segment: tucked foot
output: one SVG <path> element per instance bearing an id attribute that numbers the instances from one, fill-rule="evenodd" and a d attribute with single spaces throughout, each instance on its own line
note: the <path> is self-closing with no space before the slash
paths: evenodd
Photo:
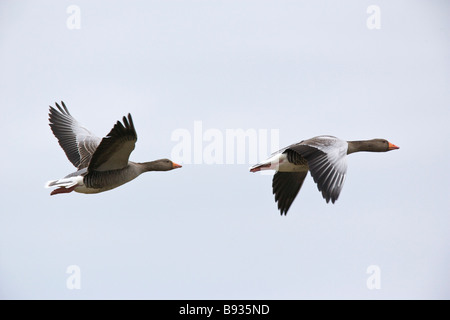
<path id="1" fill-rule="evenodd" d="M 75 187 L 76 186 L 74 186 L 69 188 L 61 187 L 56 189 L 51 192 L 50 195 L 53 195 L 61 193 L 69 193 L 73 191 L 74 191 Z"/>
<path id="2" fill-rule="evenodd" d="M 257 172 L 263 170 L 265 168 L 269 168 L 271 167 L 271 163 L 267 163 L 267 164 L 256 165 L 251 168 L 250 167 L 250 172 Z"/>

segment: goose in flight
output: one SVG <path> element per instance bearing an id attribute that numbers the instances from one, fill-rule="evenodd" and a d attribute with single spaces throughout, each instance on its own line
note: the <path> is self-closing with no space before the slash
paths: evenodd
<path id="1" fill-rule="evenodd" d="M 343 186 L 346 175 L 347 167 L 347 155 L 352 153 L 364 151 L 373 152 L 386 152 L 400 148 L 384 139 L 377 139 L 358 141 L 345 141 L 332 136 L 325 135 L 316 137 L 296 143 L 282 149 L 275 153 L 268 159 L 261 163 L 257 164 L 250 168 L 250 172 L 255 172 L 263 170 L 276 170 L 272 183 L 273 192 L 281 215 L 286 215 L 290 207 L 298 193 L 308 172 L 309 171 L 327 203 L 331 200 L 333 204 L 338 198 Z"/>
<path id="2" fill-rule="evenodd" d="M 50 128 L 70 161 L 78 170 L 61 179 L 49 181 L 44 185 L 48 188 L 57 187 L 49 194 L 69 193 L 73 191 L 87 194 L 104 192 L 120 186 L 134 179 L 144 172 L 153 171 L 167 171 L 182 167 L 168 159 L 162 159 L 154 161 L 141 163 L 129 161 L 129 157 L 135 146 L 137 136 L 131 115 L 122 118 L 122 122 L 118 121 L 107 135 L 102 139 L 94 135 L 79 123 L 69 112 L 65 104 L 61 102 L 62 107 L 56 102 L 56 108 L 50 106 L 49 116 Z"/>

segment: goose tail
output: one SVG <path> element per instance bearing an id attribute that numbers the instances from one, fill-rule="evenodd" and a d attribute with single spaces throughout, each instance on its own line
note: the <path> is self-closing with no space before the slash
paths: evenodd
<path id="1" fill-rule="evenodd" d="M 58 187 L 70 188 L 75 186 L 81 184 L 82 182 L 83 177 L 79 176 L 75 176 L 77 177 L 72 177 L 59 179 L 57 180 L 53 180 L 46 182 L 45 187 L 45 188 Z"/>
<path id="2" fill-rule="evenodd" d="M 71 176 L 73 177 L 68 177 L 61 179 L 48 181 L 45 185 L 46 188 L 56 187 L 58 187 L 49 194 L 52 195 L 63 193 L 69 193 L 75 190 L 75 187 L 83 184 L 83 177 L 81 176 Z"/>

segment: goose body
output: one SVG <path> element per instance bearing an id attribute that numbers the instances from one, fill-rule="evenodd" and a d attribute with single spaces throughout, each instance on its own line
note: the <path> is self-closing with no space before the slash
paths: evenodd
<path id="1" fill-rule="evenodd" d="M 275 170 L 276 172 L 273 178 L 272 186 L 276 201 L 281 214 L 286 214 L 298 193 L 308 172 L 310 172 L 319 190 L 327 203 L 331 200 L 333 204 L 338 198 L 343 186 L 346 177 L 347 167 L 347 155 L 356 152 L 366 151 L 371 152 L 384 152 L 400 148 L 384 139 L 377 139 L 357 141 L 345 141 L 332 136 L 323 135 L 325 136 L 319 136 L 293 144 L 280 150 L 264 161 L 250 168 L 251 173 L 263 170 Z"/>
<path id="2" fill-rule="evenodd" d="M 62 107 L 56 103 L 56 109 L 50 106 L 49 119 L 51 129 L 68 158 L 78 170 L 60 179 L 49 181 L 44 185 L 48 188 L 57 187 L 51 193 L 51 195 L 62 193 L 76 192 L 89 194 L 107 191 L 118 187 L 134 179 L 144 172 L 153 171 L 166 171 L 182 167 L 168 159 L 162 159 L 154 161 L 141 163 L 129 161 L 129 157 L 135 146 L 137 136 L 131 115 L 122 118 L 122 122 L 118 121 L 108 135 L 102 139 L 94 135 L 80 124 L 72 117 L 64 103 L 61 102 Z"/>

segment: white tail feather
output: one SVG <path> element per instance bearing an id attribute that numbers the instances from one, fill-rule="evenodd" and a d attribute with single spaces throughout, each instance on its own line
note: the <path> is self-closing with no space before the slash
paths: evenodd
<path id="1" fill-rule="evenodd" d="M 84 177 L 78 176 L 74 176 L 76 177 L 65 178 L 57 180 L 48 181 L 45 185 L 45 188 L 56 187 L 62 187 L 69 188 L 80 184 L 81 186 L 83 178 Z"/>

